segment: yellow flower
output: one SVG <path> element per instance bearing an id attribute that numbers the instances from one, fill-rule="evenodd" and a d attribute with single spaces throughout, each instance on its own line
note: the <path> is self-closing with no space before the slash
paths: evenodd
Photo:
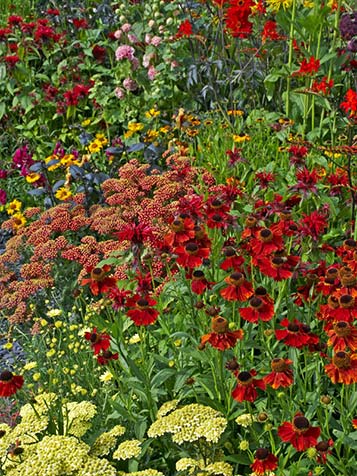
<path id="1" fill-rule="evenodd" d="M 309 0 L 305 0 L 303 4 L 304 7 L 308 8 L 312 8 L 316 5 L 315 4 L 314 2 Z"/>
<path id="2" fill-rule="evenodd" d="M 160 115 L 160 111 L 156 110 L 155 108 L 151 108 L 150 110 L 145 112 L 145 117 L 149 119 L 152 118 L 154 118 Z"/>
<path id="3" fill-rule="evenodd" d="M 56 321 L 54 324 L 55 327 L 57 328 L 61 328 L 63 326 L 63 322 L 61 321 Z"/>
<path id="4" fill-rule="evenodd" d="M 91 122 L 91 120 L 89 119 L 85 119 L 87 120 L 82 121 L 81 125 L 83 126 L 81 127 L 85 127 L 88 126 Z"/>
<path id="5" fill-rule="evenodd" d="M 153 142 L 159 135 L 158 131 L 149 129 L 145 135 L 144 142 Z"/>
<path id="6" fill-rule="evenodd" d="M 45 158 L 45 164 L 47 164 L 53 161 L 57 161 L 48 167 L 48 171 L 52 171 L 56 169 L 61 166 L 61 163 L 58 156 L 54 154 L 53 154 Z"/>
<path id="7" fill-rule="evenodd" d="M 242 133 L 240 134 L 234 134 L 233 137 L 233 141 L 236 143 L 240 143 L 248 141 L 250 141 L 250 136 L 246 134 Z"/>
<path id="8" fill-rule="evenodd" d="M 23 203 L 16 199 L 15 199 L 9 203 L 7 207 L 7 211 L 8 215 L 12 215 L 21 210 L 22 204 Z"/>
<path id="9" fill-rule="evenodd" d="M 110 371 L 107 371 L 99 377 L 101 381 L 105 383 L 105 382 L 109 382 L 111 379 L 112 381 L 113 375 Z"/>
<path id="10" fill-rule="evenodd" d="M 72 165 L 80 165 L 80 161 L 73 155 L 75 154 L 66 154 L 61 158 L 60 163 L 62 165 L 65 167 L 69 167 Z"/>
<path id="11" fill-rule="evenodd" d="M 90 153 L 94 153 L 99 152 L 102 148 L 103 146 L 101 142 L 97 139 L 96 139 L 90 143 L 87 148 L 88 149 Z"/>
<path id="12" fill-rule="evenodd" d="M 137 334 L 135 334 L 129 339 L 128 343 L 131 344 L 135 344 L 140 342 L 140 338 L 139 334 L 135 333 Z"/>
<path id="13" fill-rule="evenodd" d="M 55 196 L 58 199 L 62 201 L 64 201 L 71 197 L 72 196 L 72 192 L 68 189 L 64 187 L 61 187 L 56 191 Z"/>
<path id="14" fill-rule="evenodd" d="M 62 314 L 62 310 L 60 309 L 52 309 L 50 310 L 46 312 L 48 313 L 46 313 L 48 317 L 56 317 L 61 315 Z"/>
<path id="15" fill-rule="evenodd" d="M 3 347 L 4 349 L 11 350 L 13 348 L 13 344 L 12 342 L 8 342 L 4 344 Z"/>
<path id="16" fill-rule="evenodd" d="M 282 7 L 285 9 L 291 7 L 293 0 L 267 0 L 268 7 L 270 7 L 274 12 L 278 11 Z"/>
<path id="17" fill-rule="evenodd" d="M 244 111 L 240 110 L 236 110 L 235 109 L 231 110 L 228 110 L 227 113 L 229 115 L 236 116 L 240 117 L 244 115 Z"/>
<path id="18" fill-rule="evenodd" d="M 32 370 L 32 369 L 37 367 L 37 362 L 31 361 L 33 362 L 29 362 L 24 365 L 23 368 L 24 371 Z"/>
<path id="19" fill-rule="evenodd" d="M 26 224 L 26 218 L 20 213 L 16 213 L 12 215 L 13 221 L 13 226 L 15 230 L 16 230 L 22 227 Z"/>
<path id="20" fill-rule="evenodd" d="M 133 122 L 128 124 L 128 131 L 124 133 L 124 137 L 126 138 L 130 138 L 134 133 L 138 132 L 143 129 L 144 125 L 141 123 Z"/>
<path id="21" fill-rule="evenodd" d="M 37 373 L 34 374 L 32 378 L 33 378 L 33 380 L 37 382 L 38 381 L 40 380 L 41 376 L 41 374 L 37 372 Z"/>
<path id="22" fill-rule="evenodd" d="M 42 176 L 38 173 L 34 172 L 27 174 L 25 178 L 28 183 L 33 183 L 38 181 L 41 177 Z"/>
<path id="23" fill-rule="evenodd" d="M 106 145 L 108 143 L 108 139 L 106 138 L 104 134 L 100 133 L 97 133 L 96 136 L 95 135 L 97 141 L 99 141 L 102 146 Z"/>
<path id="24" fill-rule="evenodd" d="M 47 357 L 50 358 L 52 357 L 56 354 L 56 350 L 53 348 L 49 350 L 46 354 Z"/>

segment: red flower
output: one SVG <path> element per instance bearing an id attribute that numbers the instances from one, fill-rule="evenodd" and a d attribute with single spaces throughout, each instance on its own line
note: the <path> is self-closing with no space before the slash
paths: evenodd
<path id="1" fill-rule="evenodd" d="M 263 390 L 265 390 L 265 384 L 263 379 L 255 379 L 256 372 L 253 370 L 249 371 L 251 372 L 243 371 L 237 374 L 237 384 L 235 388 L 232 393 L 232 397 L 239 402 L 247 401 L 251 402 L 255 401 L 258 395 L 256 388 Z"/>
<path id="2" fill-rule="evenodd" d="M 266 291 L 264 287 L 260 287 L 255 290 L 255 295 L 250 299 L 249 303 L 249 307 L 245 308 L 240 308 L 239 312 L 242 318 L 250 322 L 256 323 L 260 321 L 269 321 L 273 318 L 274 314 L 274 305 L 273 301 Z"/>
<path id="3" fill-rule="evenodd" d="M 345 321 L 339 321 L 334 323 L 332 329 L 326 332 L 329 338 L 327 345 L 332 346 L 335 352 L 344 351 L 348 347 L 353 351 L 357 350 L 357 329 Z"/>
<path id="4" fill-rule="evenodd" d="M 23 377 L 15 375 L 10 371 L 6 370 L 0 374 L 0 397 L 8 397 L 16 393 L 20 389 L 21 389 L 24 383 Z"/>
<path id="5" fill-rule="evenodd" d="M 353 419 L 352 422 L 353 428 L 356 429 L 357 429 L 357 419 Z"/>
<path id="6" fill-rule="evenodd" d="M 267 472 L 274 471 L 278 467 L 277 463 L 279 459 L 265 448 L 258 448 L 255 453 L 255 458 L 251 466 L 252 469 L 255 475 L 264 476 Z"/>
<path id="7" fill-rule="evenodd" d="M 131 298 L 127 299 L 126 306 L 129 307 L 133 307 L 133 309 L 128 310 L 126 313 L 129 318 L 134 322 L 137 327 L 142 325 L 147 326 L 155 322 L 159 314 L 159 312 L 154 308 L 152 306 L 156 305 L 156 301 L 148 296 L 141 297 L 138 293 Z"/>
<path id="8" fill-rule="evenodd" d="M 251 252 L 254 256 L 258 256 L 267 255 L 275 251 L 282 249 L 284 245 L 282 238 L 282 233 L 280 227 L 276 225 L 272 225 L 271 229 L 267 228 L 263 228 L 259 230 L 251 240 L 250 244 L 251 248 Z"/>
<path id="9" fill-rule="evenodd" d="M 357 353 L 348 353 L 341 351 L 334 355 L 330 364 L 325 365 L 325 371 L 326 373 L 334 384 L 339 383 L 349 385 L 357 382 Z"/>
<path id="10" fill-rule="evenodd" d="M 87 269 L 87 271 L 90 271 L 90 278 L 86 278 L 81 281 L 82 286 L 89 284 L 92 294 L 96 296 L 101 293 L 105 293 L 109 292 L 112 288 L 116 286 L 116 282 L 117 282 L 116 278 L 107 275 L 110 269 L 111 269 L 109 265 L 105 265 L 101 268 L 99 267 L 95 267 L 92 269 Z"/>
<path id="11" fill-rule="evenodd" d="M 237 341 L 243 339 L 243 333 L 242 329 L 234 331 L 229 331 L 228 321 L 222 317 L 218 316 L 212 318 L 212 333 L 202 336 L 201 339 L 199 348 L 203 349 L 208 342 L 212 347 L 222 351 L 233 347 L 236 345 Z"/>
<path id="12" fill-rule="evenodd" d="M 285 39 L 285 37 L 279 34 L 277 30 L 277 26 L 276 22 L 272 20 L 268 20 L 264 25 L 262 33 L 262 42 L 265 43 L 267 39 L 274 41 L 279 40 Z"/>
<path id="13" fill-rule="evenodd" d="M 346 114 L 349 114 L 350 119 L 351 118 L 357 115 L 357 92 L 351 89 L 349 89 L 346 94 L 345 97 L 345 101 L 344 101 L 340 104 L 340 108 L 343 109 Z"/>
<path id="14" fill-rule="evenodd" d="M 193 33 L 192 25 L 188 19 L 186 19 L 181 23 L 175 36 L 177 38 L 181 38 L 185 36 L 187 37 L 192 35 Z"/>
<path id="15" fill-rule="evenodd" d="M 194 230 L 195 226 L 194 222 L 190 217 L 185 214 L 182 214 L 175 218 L 170 225 L 171 231 L 164 239 L 166 244 L 170 246 L 176 246 L 194 239 L 195 235 L 195 231 Z"/>
<path id="16" fill-rule="evenodd" d="M 327 217 L 326 213 L 318 210 L 314 210 L 311 214 L 307 215 L 303 213 L 303 218 L 299 222 L 299 232 L 301 236 L 310 236 L 316 242 L 323 233 L 324 233 L 328 226 Z"/>
<path id="17" fill-rule="evenodd" d="M 239 256 L 234 248 L 230 246 L 227 247 L 223 249 L 223 253 L 225 257 L 224 261 L 221 263 L 220 268 L 226 271 L 229 269 L 231 269 L 235 271 L 238 271 L 243 263 L 244 263 L 244 258 L 241 256 Z"/>
<path id="18" fill-rule="evenodd" d="M 334 80 L 333 79 L 327 80 L 327 76 L 324 76 L 320 82 L 319 83 L 316 79 L 313 83 L 312 86 L 312 91 L 317 93 L 321 93 L 325 95 L 329 95 L 334 84 Z"/>
<path id="19" fill-rule="evenodd" d="M 288 387 L 293 384 L 293 372 L 290 367 L 293 362 L 291 360 L 287 359 L 278 358 L 274 358 L 271 363 L 272 372 L 263 378 L 265 384 L 270 385 L 273 389 L 277 389 L 281 387 Z"/>
<path id="20" fill-rule="evenodd" d="M 278 429 L 278 434 L 282 441 L 291 443 L 297 451 L 304 451 L 311 447 L 316 446 L 318 438 L 321 432 L 320 428 L 311 426 L 308 419 L 300 413 L 297 413 L 294 418 L 292 423 L 288 422 L 284 422 Z"/>
<path id="21" fill-rule="evenodd" d="M 318 343 L 318 337 L 310 332 L 310 327 L 302 323 L 295 319 L 291 322 L 285 317 L 280 324 L 287 329 L 281 330 L 276 330 L 275 335 L 278 340 L 291 347 L 301 348 L 305 346 L 313 345 Z"/>
<path id="22" fill-rule="evenodd" d="M 333 452 L 329 449 L 333 446 L 333 441 L 334 440 L 330 439 L 327 441 L 321 441 L 314 447 L 317 451 L 318 455 L 317 456 L 317 463 L 322 464 L 326 464 L 327 460 L 327 456 Z"/>
<path id="23" fill-rule="evenodd" d="M 13 67 L 20 61 L 20 59 L 18 55 L 9 55 L 4 57 L 5 62 L 12 68 Z"/>
<path id="24" fill-rule="evenodd" d="M 192 274 L 191 288 L 194 293 L 199 295 L 203 294 L 206 290 L 211 288 L 213 283 L 214 282 L 209 282 L 205 277 L 203 271 L 199 270 L 195 270 Z"/>
<path id="25" fill-rule="evenodd" d="M 210 252 L 209 248 L 201 247 L 197 243 L 189 242 L 184 246 L 180 246 L 174 249 L 174 253 L 178 256 L 177 257 L 176 263 L 184 267 L 193 268 L 201 266 L 205 258 L 208 258 Z"/>
<path id="26" fill-rule="evenodd" d="M 220 295 L 225 299 L 229 301 L 245 301 L 250 298 L 253 294 L 253 289 L 251 283 L 247 281 L 242 273 L 238 272 L 234 272 L 224 280 L 229 285 L 220 291 Z"/>
<path id="27" fill-rule="evenodd" d="M 312 55 L 309 60 L 308 62 L 305 58 L 301 61 L 300 68 L 299 70 L 292 73 L 293 76 L 302 76 L 311 75 L 318 72 L 320 65 L 320 59 L 315 59 Z"/>
<path id="28" fill-rule="evenodd" d="M 90 341 L 92 350 L 93 350 L 95 355 L 97 355 L 102 351 L 106 351 L 109 349 L 110 345 L 110 337 L 108 334 L 104 333 L 99 333 L 97 332 L 97 328 L 94 328 L 92 332 L 85 332 L 84 336 L 87 341 Z"/>
<path id="29" fill-rule="evenodd" d="M 76 18 L 72 20 L 73 25 L 78 29 L 87 29 L 89 26 L 87 20 L 83 18 L 81 19 L 76 19 Z"/>
<path id="30" fill-rule="evenodd" d="M 109 350 L 105 350 L 99 355 L 97 355 L 97 361 L 99 365 L 107 365 L 110 360 L 118 360 L 118 353 L 114 353 L 114 354 L 110 351 Z"/>
<path id="31" fill-rule="evenodd" d="M 300 259 L 298 256 L 288 255 L 290 256 L 284 256 L 284 254 L 280 252 L 275 252 L 272 256 L 259 258 L 259 255 L 257 258 L 253 258 L 253 264 L 257 265 L 262 273 L 272 278 L 276 281 L 281 281 L 290 278 Z"/>

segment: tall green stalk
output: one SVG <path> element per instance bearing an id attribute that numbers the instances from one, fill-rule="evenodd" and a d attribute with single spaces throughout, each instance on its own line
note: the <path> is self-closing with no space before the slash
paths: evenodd
<path id="1" fill-rule="evenodd" d="M 286 95 L 286 116 L 289 117 L 290 113 L 290 98 L 291 82 L 291 78 L 290 74 L 291 70 L 293 54 L 293 42 L 294 28 L 296 13 L 296 0 L 293 0 L 291 17 L 289 35 L 289 43 L 288 66 L 288 73 Z"/>

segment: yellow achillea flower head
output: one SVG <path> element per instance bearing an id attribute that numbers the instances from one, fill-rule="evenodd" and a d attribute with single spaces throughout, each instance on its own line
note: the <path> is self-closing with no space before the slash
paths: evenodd
<path id="1" fill-rule="evenodd" d="M 141 442 L 138 440 L 128 440 L 121 443 L 113 454 L 113 459 L 122 460 L 124 460 L 137 457 L 140 455 L 141 451 Z"/>
<path id="2" fill-rule="evenodd" d="M 102 433 L 95 441 L 91 447 L 90 454 L 96 456 L 103 456 L 107 454 L 116 446 L 118 437 L 122 436 L 126 431 L 124 427 L 120 425 L 116 425 L 113 429 L 107 432 Z"/>
<path id="3" fill-rule="evenodd" d="M 175 410 L 167 415 L 159 418 L 152 424 L 148 431 L 148 436 L 154 438 L 162 435 L 166 433 L 171 433 L 173 441 L 179 444 L 186 442 L 193 442 L 203 438 L 210 443 L 217 443 L 221 435 L 224 431 L 227 425 L 227 420 L 223 417 L 221 413 L 209 407 L 198 404 L 190 404 Z"/>

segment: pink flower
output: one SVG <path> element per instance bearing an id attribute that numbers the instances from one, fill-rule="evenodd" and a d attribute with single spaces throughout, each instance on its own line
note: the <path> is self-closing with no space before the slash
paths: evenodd
<path id="1" fill-rule="evenodd" d="M 152 37 L 151 34 L 147 33 L 145 36 L 145 39 L 144 40 L 146 44 L 150 44 L 151 42 Z"/>
<path id="2" fill-rule="evenodd" d="M 154 57 L 154 53 L 150 52 L 152 53 L 148 53 L 144 54 L 143 59 L 143 66 L 146 68 L 148 68 L 150 64 L 151 59 Z"/>
<path id="3" fill-rule="evenodd" d="M 127 60 L 132 61 L 134 57 L 135 50 L 132 46 L 128 45 L 122 45 L 118 47 L 115 53 L 116 59 L 119 61 L 125 59 L 129 59 Z"/>
<path id="4" fill-rule="evenodd" d="M 132 92 L 137 90 L 138 89 L 138 85 L 135 80 L 134 80 L 130 78 L 125 78 L 123 82 L 123 87 L 127 90 Z"/>
<path id="5" fill-rule="evenodd" d="M 116 87 L 114 92 L 116 97 L 121 100 L 122 99 L 125 97 L 125 92 L 122 88 L 118 87 Z"/>
<path id="6" fill-rule="evenodd" d="M 139 58 L 134 57 L 131 63 L 132 69 L 133 71 L 137 70 L 138 66 L 139 68 L 140 63 L 138 59 Z"/>
<path id="7" fill-rule="evenodd" d="M 159 46 L 162 41 L 162 38 L 158 36 L 154 36 L 151 40 L 151 45 L 155 46 Z"/>
<path id="8" fill-rule="evenodd" d="M 0 190 L 0 203 L 1 205 L 5 205 L 7 200 L 7 195 L 5 190 L 1 189 Z"/>
<path id="9" fill-rule="evenodd" d="M 158 71 L 153 67 L 155 66 L 150 65 L 148 69 L 148 78 L 150 81 L 154 80 L 154 79 L 158 73 Z"/>
<path id="10" fill-rule="evenodd" d="M 130 43 L 139 43 L 139 40 L 137 36 L 133 34 L 128 33 L 130 34 L 128 34 L 128 39 Z"/>
<path id="11" fill-rule="evenodd" d="M 131 29 L 132 28 L 131 24 L 127 23 L 126 23 L 122 25 L 121 29 L 124 33 L 128 33 Z"/>
<path id="12" fill-rule="evenodd" d="M 7 177 L 7 171 L 3 169 L 0 169 L 0 179 L 6 179 Z"/>
<path id="13" fill-rule="evenodd" d="M 120 40 L 123 32 L 121 31 L 123 30 L 117 30 L 113 33 L 115 34 L 113 35 L 116 39 Z"/>

